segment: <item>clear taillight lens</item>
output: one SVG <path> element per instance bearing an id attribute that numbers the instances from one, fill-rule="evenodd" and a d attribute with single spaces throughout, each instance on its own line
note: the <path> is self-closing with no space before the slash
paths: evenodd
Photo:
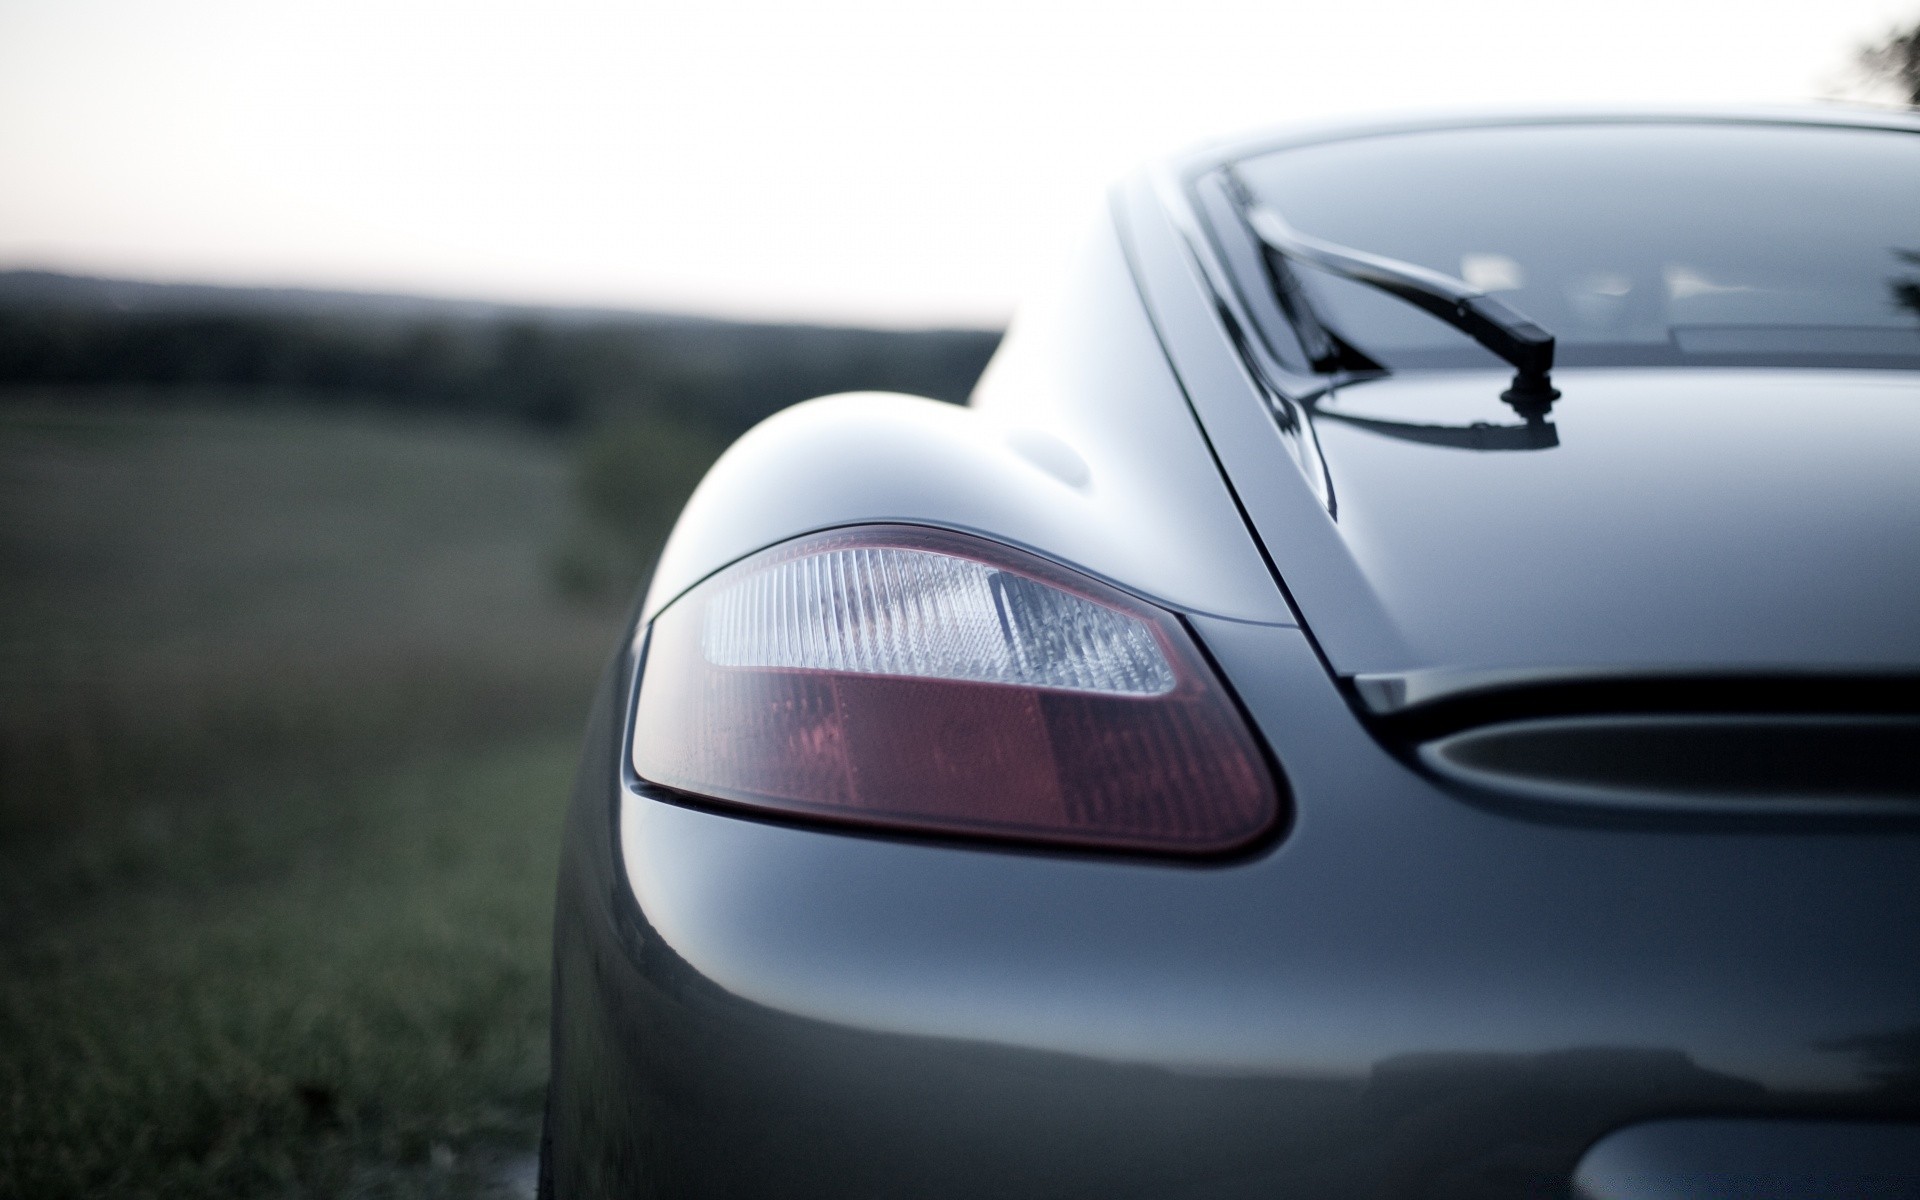
<path id="1" fill-rule="evenodd" d="M 1025 553 L 963 535 L 910 527 L 871 527 L 806 537 L 757 555 L 710 579 L 669 606 L 653 623 L 637 709 L 631 760 L 641 778 L 667 788 L 773 812 L 900 829 L 1174 853 L 1216 853 L 1245 845 L 1275 824 L 1279 811 L 1278 787 L 1245 723 L 1175 617 L 1122 593 Z"/>

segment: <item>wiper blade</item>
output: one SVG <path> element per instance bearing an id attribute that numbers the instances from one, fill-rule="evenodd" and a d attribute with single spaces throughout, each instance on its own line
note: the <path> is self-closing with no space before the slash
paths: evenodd
<path id="1" fill-rule="evenodd" d="M 1520 411 L 1544 411 L 1560 394 L 1549 382 L 1555 347 L 1554 336 L 1503 302 L 1461 281 L 1423 267 L 1339 245 L 1297 231 L 1272 207 L 1249 203 L 1244 209 L 1248 225 L 1272 253 L 1387 292 L 1460 329 L 1516 368 L 1512 386 L 1501 398 Z"/>
<path id="2" fill-rule="evenodd" d="M 1482 422 L 1465 425 L 1435 425 L 1393 421 L 1328 410 L 1315 406 L 1316 417 L 1341 422 L 1398 440 L 1477 451 L 1527 451 L 1551 449 L 1560 445 L 1557 428 L 1540 413 L 1531 414 L 1522 425 L 1498 425 Z"/>

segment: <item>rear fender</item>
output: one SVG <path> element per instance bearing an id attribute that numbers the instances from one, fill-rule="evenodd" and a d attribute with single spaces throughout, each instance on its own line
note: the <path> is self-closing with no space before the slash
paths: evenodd
<path id="1" fill-rule="evenodd" d="M 747 433 L 720 458 L 691 498 L 665 548 L 643 608 L 645 621 L 688 588 L 733 561 L 788 538 L 831 527 L 878 522 L 924 524 L 970 532 L 1035 551 L 1175 609 L 1250 621 L 1293 624 L 1293 618 L 1249 533 L 1159 345 L 1110 224 L 1103 224 L 1059 286 L 1020 314 L 967 408 L 899 394 L 854 393 L 813 400 L 776 414 Z"/>

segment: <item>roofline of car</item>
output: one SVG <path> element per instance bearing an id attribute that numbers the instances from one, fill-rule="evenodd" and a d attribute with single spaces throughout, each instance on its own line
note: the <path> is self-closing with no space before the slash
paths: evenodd
<path id="1" fill-rule="evenodd" d="M 1290 124 L 1213 142 L 1167 160 L 1184 185 L 1201 174 L 1260 154 L 1322 143 L 1432 131 L 1562 125 L 1634 124 L 1744 124 L 1855 128 L 1920 133 L 1920 111 L 1865 105 L 1830 103 L 1826 104 L 1671 107 L 1585 106 L 1443 110 L 1419 115 L 1348 116 Z"/>

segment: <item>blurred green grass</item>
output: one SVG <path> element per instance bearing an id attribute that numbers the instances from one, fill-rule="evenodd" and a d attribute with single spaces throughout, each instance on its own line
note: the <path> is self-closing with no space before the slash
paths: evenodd
<path id="1" fill-rule="evenodd" d="M 567 741 L 544 740 L 415 762 L 380 779 L 329 788 L 261 788 L 257 803 L 328 810 L 331 829 L 302 819 L 297 844 L 250 847 L 277 860 L 271 876 L 233 872 L 191 888 L 130 885 L 6 948 L 0 1015 L 0 1180 L 16 1196 L 483 1195 L 496 1190 L 503 1166 L 532 1151 L 546 1072 L 547 951 L 556 844 L 554 814 L 573 760 Z"/>
<path id="2" fill-rule="evenodd" d="M 558 832 L 578 729 L 642 563 L 713 447 L 670 430 L 616 431 L 614 452 L 513 428 L 290 406 L 248 409 L 175 398 L 168 408 L 41 390 L 0 399 L 0 1005 L 0 1196 L 484 1195 L 532 1150 L 544 1078 L 548 931 Z M 647 477 L 606 508 L 593 479 L 626 469 Z M 582 542 L 599 547 L 592 579 L 567 579 Z"/>

